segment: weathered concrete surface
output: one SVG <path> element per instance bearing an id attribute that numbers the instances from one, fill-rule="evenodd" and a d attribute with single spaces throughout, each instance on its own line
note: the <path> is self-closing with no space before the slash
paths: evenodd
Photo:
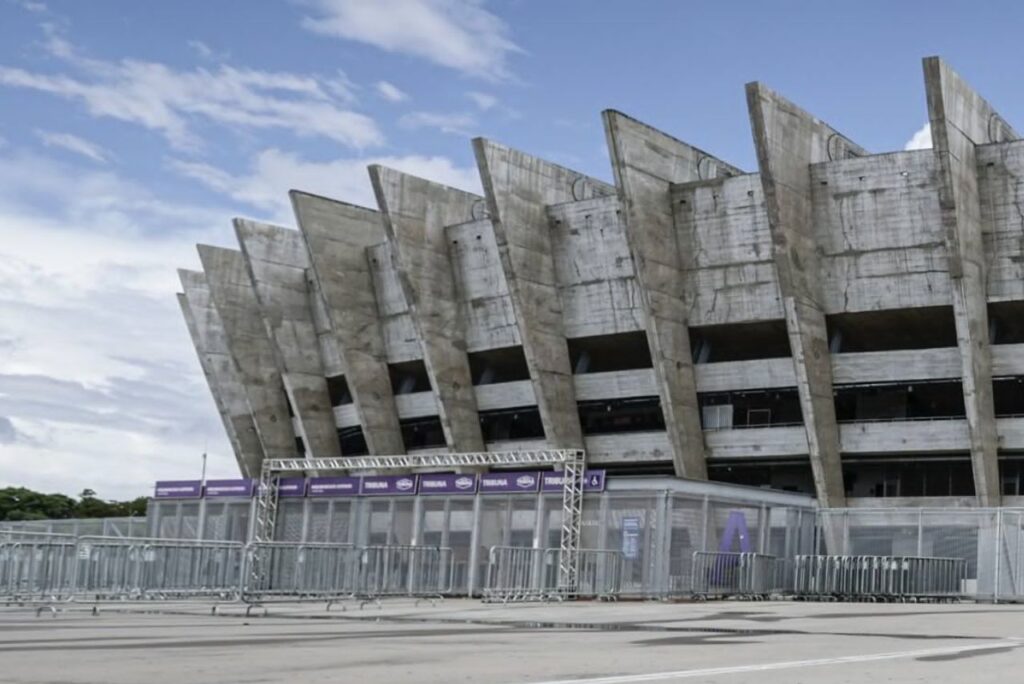
<path id="1" fill-rule="evenodd" d="M 970 434 L 972 463 L 977 497 L 980 505 L 999 505 L 1000 489 L 997 455 L 998 447 L 992 385 L 992 364 L 988 333 L 987 280 L 975 147 L 979 144 L 1008 141 L 1019 137 L 991 106 L 937 56 L 923 59 L 923 65 L 934 154 L 938 166 L 941 221 L 949 255 L 949 272 L 958 343 L 961 354 L 963 391 Z"/>
<path id="2" fill-rule="evenodd" d="M 258 476 L 263 456 L 263 450 L 237 369 L 228 350 L 222 323 L 219 315 L 210 298 L 209 289 L 203 273 L 181 269 L 178 272 L 184 293 L 177 296 L 202 368 L 230 442 L 240 471 L 245 477 Z"/>
<path id="3" fill-rule="evenodd" d="M 683 298 L 687 305 L 688 326 L 699 326 L 782 319 L 783 314 L 777 279 L 771 253 L 771 236 L 764 204 L 763 188 L 758 174 L 745 174 L 672 184 L 670 198 L 677 234 L 683 277 Z"/>
<path id="4" fill-rule="evenodd" d="M 310 458 L 333 458 L 341 455 L 310 299 L 306 275 L 310 260 L 301 234 L 295 230 L 242 219 L 235 219 L 234 227 L 246 261 L 266 328 L 272 342 L 284 385 L 296 419 L 296 428 Z"/>
<path id="5" fill-rule="evenodd" d="M 644 316 L 617 196 L 599 196 L 591 199 L 551 205 L 547 208 L 557 281 L 562 304 L 564 329 L 568 338 L 614 334 L 644 330 Z"/>
<path id="6" fill-rule="evenodd" d="M 673 214 L 671 184 L 736 174 L 740 171 L 700 150 L 613 110 L 605 110 L 603 117 L 614 176 L 625 219 L 626 233 L 644 311 L 647 335 L 677 476 L 702 479 L 707 477 L 703 438 L 689 338 L 682 262 Z"/>
<path id="7" fill-rule="evenodd" d="M 582 448 L 583 441 L 577 408 L 550 238 L 550 225 L 546 210 L 547 205 L 612 193 L 611 187 L 578 173 L 478 137 L 473 143 L 503 268 L 513 304 L 547 442 L 554 448 Z"/>
<path id="8" fill-rule="evenodd" d="M 375 455 L 402 454 L 405 450 L 387 366 L 387 361 L 372 277 L 366 249 L 386 239 L 379 212 L 349 204 L 292 190 L 290 195 L 298 224 L 305 240 L 314 273 L 324 300 L 346 378 L 370 453 Z"/>
<path id="9" fill-rule="evenodd" d="M 839 436 L 833 397 L 833 384 L 814 224 L 810 164 L 862 155 L 865 151 L 825 124 L 759 83 L 750 83 L 745 87 L 773 244 L 773 253 L 786 321 L 818 498 L 821 505 L 827 507 L 843 507 L 845 498 L 841 462 Z"/>
<path id="10" fill-rule="evenodd" d="M 239 251 L 199 244 L 198 250 L 212 300 L 221 319 L 228 348 L 237 368 L 266 458 L 294 458 L 297 453 L 296 441 L 281 374 L 277 366 L 273 346 L 263 323 L 255 291 L 243 255 Z"/>
<path id="11" fill-rule="evenodd" d="M 515 313 L 504 272 L 501 265 L 501 258 L 490 218 L 480 218 L 472 221 L 446 227 L 446 233 L 449 244 L 449 253 L 454 271 L 455 283 L 466 323 L 467 349 L 471 352 L 522 345 Z"/>
<path id="12" fill-rule="evenodd" d="M 1019 627 L 1024 611 L 1020 606 L 864 604 L 785 602 L 683 604 L 651 602 L 575 602 L 499 606 L 468 600 L 447 600 L 435 606 L 413 606 L 411 600 L 388 603 L 371 613 L 324 611 L 321 604 L 271 606 L 267 617 L 245 617 L 242 606 L 221 606 L 219 616 L 210 616 L 208 604 L 184 605 L 162 614 L 159 606 L 61 613 L 56 619 L 36 619 L 29 609 L 0 609 L 5 682 L 35 684 L 45 682 L 131 684 L 232 684 L 255 681 L 306 684 L 336 681 L 432 684 L 554 684 L 628 684 L 643 682 L 867 684 L 877 682 L 947 684 L 1007 684 L 1018 681 L 1023 652 Z"/>
<path id="13" fill-rule="evenodd" d="M 865 311 L 949 305 L 950 295 L 946 246 L 939 216 L 938 183 L 935 159 L 931 150 L 897 152 L 830 161 L 811 165 L 811 180 L 814 234 L 820 260 L 823 307 L 826 313 Z"/>
<path id="14" fill-rule="evenodd" d="M 474 206 L 483 201 L 482 197 L 378 165 L 371 165 L 369 171 L 391 248 L 391 252 L 422 348 L 424 363 L 437 399 L 438 413 L 449 449 L 456 452 L 482 451 L 484 445 L 467 352 L 465 322 L 456 290 L 445 227 L 470 220 Z"/>
<path id="15" fill-rule="evenodd" d="M 1024 231 L 1024 213 L 1020 210 L 1024 205 L 1024 140 L 976 146 L 979 199 L 984 240 L 988 298 L 990 302 L 1024 300 L 1024 242 L 1020 239 Z"/>

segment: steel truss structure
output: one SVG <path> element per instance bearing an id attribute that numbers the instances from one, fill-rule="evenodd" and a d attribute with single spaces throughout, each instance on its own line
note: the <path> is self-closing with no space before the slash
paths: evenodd
<path id="1" fill-rule="evenodd" d="M 563 474 L 562 511 L 558 581 L 555 593 L 557 598 L 574 598 L 579 588 L 579 553 L 582 518 L 583 486 L 585 474 L 585 451 L 578 449 L 547 449 L 499 452 L 436 453 L 417 455 L 365 456 L 330 458 L 267 459 L 263 461 L 257 498 L 253 542 L 269 542 L 274 540 L 278 506 L 278 482 L 281 475 L 311 472 L 370 470 L 392 470 L 512 466 L 536 466 L 549 465 L 560 467 Z M 254 579 L 258 581 L 267 570 L 258 558 L 250 566 Z"/>

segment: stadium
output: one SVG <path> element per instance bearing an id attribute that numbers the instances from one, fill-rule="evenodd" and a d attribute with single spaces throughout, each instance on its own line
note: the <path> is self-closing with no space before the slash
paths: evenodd
<path id="1" fill-rule="evenodd" d="M 256 517 L 251 498 L 266 459 L 329 459 L 343 471 L 280 479 L 275 538 L 371 544 L 442 544 L 460 556 L 459 586 L 471 594 L 482 585 L 491 546 L 558 546 L 560 485 L 546 486 L 551 465 L 412 469 L 393 475 L 358 465 L 344 473 L 345 459 L 401 455 L 517 453 L 565 449 L 582 450 L 589 475 L 580 544 L 596 548 L 633 549 L 635 590 L 646 595 L 689 582 L 691 551 L 734 546 L 734 512 L 742 511 L 744 545 L 785 557 L 815 548 L 822 518 L 841 521 L 825 539 L 848 553 L 943 555 L 1003 533 L 989 512 L 1019 503 L 1024 432 L 1024 287 L 1019 186 L 1024 146 L 1010 125 L 942 60 L 928 57 L 923 64 L 932 149 L 872 153 L 760 83 L 745 86 L 758 168 L 744 170 L 612 109 L 602 113 L 614 184 L 604 182 L 484 138 L 473 140 L 483 197 L 377 165 L 368 169 L 378 206 L 362 207 L 296 190 L 290 193 L 298 230 L 237 218 L 238 250 L 199 245 L 202 271 L 181 271 L 180 305 L 244 479 L 234 482 L 159 483 L 149 518 L 155 535 L 248 539 Z"/>

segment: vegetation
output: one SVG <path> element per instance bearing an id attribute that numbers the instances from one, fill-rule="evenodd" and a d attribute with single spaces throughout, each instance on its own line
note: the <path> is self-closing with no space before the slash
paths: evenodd
<path id="1" fill-rule="evenodd" d="M 97 498 L 94 490 L 84 489 L 77 500 L 62 494 L 45 494 L 21 487 L 0 488 L 0 521 L 12 521 L 79 518 L 104 518 L 111 517 L 144 516 L 146 512 L 147 497 L 142 497 L 126 502 L 106 501 Z"/>

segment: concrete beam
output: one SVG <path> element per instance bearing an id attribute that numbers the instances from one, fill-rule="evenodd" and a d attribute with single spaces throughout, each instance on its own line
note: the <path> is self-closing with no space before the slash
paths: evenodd
<path id="1" fill-rule="evenodd" d="M 698 149 L 614 110 L 605 110 L 602 115 L 616 184 L 624 214 L 627 240 L 633 261 L 645 319 L 647 335 L 676 476 L 706 480 L 705 449 L 689 339 L 683 265 L 673 215 L 671 191 L 672 184 L 739 174 L 739 170 Z"/>
<path id="2" fill-rule="evenodd" d="M 373 210 L 293 190 L 290 195 L 297 221 L 306 244 L 314 275 L 321 291 L 342 363 L 346 379 L 370 454 L 375 455 L 404 454 L 405 450 L 388 369 L 383 335 L 370 266 L 366 254 L 367 248 L 383 242 L 386 237 L 380 214 Z"/>
<path id="3" fill-rule="evenodd" d="M 437 399 L 439 416 L 449 449 L 456 452 L 481 451 L 485 448 L 475 397 L 467 351 L 466 326 L 456 287 L 445 227 L 471 220 L 474 207 L 483 203 L 482 197 L 374 164 L 369 171 L 398 274 L 422 348 L 424 363 Z"/>
<path id="4" fill-rule="evenodd" d="M 938 167 L 940 212 L 948 253 L 954 316 L 962 366 L 962 380 L 976 494 L 980 506 L 999 506 L 1000 488 L 997 455 L 998 447 L 992 385 L 992 361 L 988 333 L 986 270 L 975 149 L 976 145 L 1018 139 L 1018 135 L 987 102 L 938 57 L 927 57 L 923 64 L 933 148 Z"/>
<path id="5" fill-rule="evenodd" d="M 178 270 L 184 293 L 177 296 L 202 368 L 235 455 L 241 474 L 246 477 L 258 476 L 263 456 L 263 451 L 244 389 L 233 360 L 227 348 L 223 327 L 218 313 L 211 300 L 204 274 L 196 271 Z"/>
<path id="6" fill-rule="evenodd" d="M 227 347 L 238 371 L 266 458 L 294 458 L 297 453 L 296 437 L 292 424 L 282 378 L 277 366 L 273 348 L 262 319 L 259 307 L 243 255 L 239 251 L 206 245 L 198 245 L 198 251 L 209 288 L 211 299 L 222 321 Z"/>
<path id="7" fill-rule="evenodd" d="M 832 374 L 812 211 L 811 164 L 863 155 L 864 150 L 827 125 L 756 81 L 746 86 L 746 94 L 771 233 L 773 257 L 778 277 L 818 500 L 822 507 L 840 507 L 845 505 L 839 434 L 835 412 Z"/>
<path id="8" fill-rule="evenodd" d="M 583 448 L 584 444 L 574 390 L 572 372 L 564 330 L 561 305 L 555 273 L 547 205 L 611 194 L 614 190 L 605 184 L 570 170 L 478 137 L 473 144 L 505 276 L 519 327 L 524 353 L 530 373 L 547 442 L 553 448 Z"/>
<path id="9" fill-rule="evenodd" d="M 341 453 L 317 335 L 306 276 L 310 261 L 301 234 L 295 230 L 242 219 L 234 219 L 234 227 L 243 252 L 265 326 L 272 343 L 284 387 L 296 418 L 295 427 L 305 445 L 308 458 L 337 458 Z"/>

